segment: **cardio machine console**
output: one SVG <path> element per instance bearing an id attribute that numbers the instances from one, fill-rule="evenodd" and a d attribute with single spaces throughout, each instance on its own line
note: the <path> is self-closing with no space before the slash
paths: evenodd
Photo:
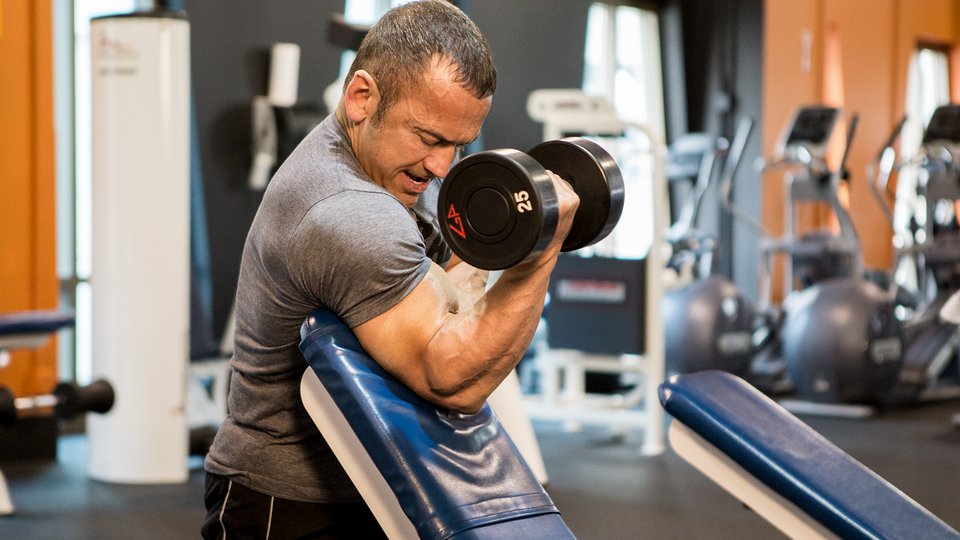
<path id="1" fill-rule="evenodd" d="M 835 107 L 817 106 L 806 106 L 798 110 L 785 133 L 779 146 L 782 151 L 778 152 L 791 160 L 798 159 L 798 149 L 802 147 L 815 159 L 824 160 L 826 147 L 839 117 L 841 109 Z"/>
<path id="2" fill-rule="evenodd" d="M 949 143 L 955 145 L 960 144 L 960 104 L 950 104 L 937 107 L 930 119 L 923 135 L 922 144 L 925 145 L 937 143 Z"/>

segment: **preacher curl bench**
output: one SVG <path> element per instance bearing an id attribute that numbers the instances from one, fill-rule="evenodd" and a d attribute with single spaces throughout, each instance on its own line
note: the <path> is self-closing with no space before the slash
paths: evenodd
<path id="1" fill-rule="evenodd" d="M 10 359 L 10 351 L 17 350 L 35 349 L 45 346 L 53 334 L 58 330 L 72 326 L 74 322 L 74 313 L 50 310 L 40 310 L 38 311 L 22 311 L 0 315 L 0 368 L 8 366 Z M 7 388 L 0 386 L 0 426 L 7 425 L 17 418 L 16 400 Z M 0 515 L 9 515 L 14 513 L 14 507 L 5 478 L 0 471 Z M 59 400 L 52 396 L 48 396 L 53 398 L 48 405 L 58 405 Z"/>
<path id="2" fill-rule="evenodd" d="M 574 538 L 552 502 L 487 404 L 476 414 L 465 415 L 439 409 L 419 397 L 387 373 L 364 352 L 351 330 L 329 311 L 315 311 L 302 326 L 300 347 L 310 367 L 305 371 L 300 388 L 304 405 L 390 539 L 553 539 Z M 675 377 L 661 385 L 661 404 L 675 418 L 669 430 L 673 449 L 784 533 L 795 538 L 960 538 L 960 534 L 742 380 L 724 372 L 710 371 Z"/>
<path id="3" fill-rule="evenodd" d="M 669 440 L 673 450 L 707 476 L 791 538 L 898 539 L 939 539 L 960 538 L 960 534 L 885 480 L 844 452 L 780 406 L 738 377 L 721 371 L 704 371 L 674 377 L 662 384 L 660 390 L 661 403 L 674 419 L 669 429 Z"/>
<path id="4" fill-rule="evenodd" d="M 544 539 L 574 538 L 548 495 L 487 404 L 476 414 L 461 414 L 435 408 L 388 374 L 363 351 L 353 332 L 330 311 L 314 311 L 301 328 L 301 349 L 309 365 L 301 382 L 301 396 L 305 407 L 389 538 L 457 539 L 486 540 L 511 538 Z"/>

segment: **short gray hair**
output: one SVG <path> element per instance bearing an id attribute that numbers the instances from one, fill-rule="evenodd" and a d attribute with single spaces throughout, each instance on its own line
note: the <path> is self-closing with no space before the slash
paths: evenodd
<path id="1" fill-rule="evenodd" d="M 490 46 L 477 27 L 461 10 L 444 0 L 421 0 L 401 5 L 390 10 L 372 27 L 362 42 L 346 78 L 345 88 L 357 70 L 364 70 L 371 74 L 376 82 L 380 93 L 380 103 L 373 119 L 374 124 L 381 121 L 389 108 L 408 88 L 417 88 L 435 56 L 448 61 L 456 68 L 456 81 L 477 98 L 485 98 L 495 93 L 497 76 Z"/>

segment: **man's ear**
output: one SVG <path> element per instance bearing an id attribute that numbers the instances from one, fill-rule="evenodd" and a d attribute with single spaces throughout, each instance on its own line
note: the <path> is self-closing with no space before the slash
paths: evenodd
<path id="1" fill-rule="evenodd" d="M 353 75 L 345 90 L 344 95 L 345 112 L 349 121 L 355 124 L 373 116 L 379 102 L 379 92 L 376 82 L 372 76 L 364 70 L 357 70 Z"/>

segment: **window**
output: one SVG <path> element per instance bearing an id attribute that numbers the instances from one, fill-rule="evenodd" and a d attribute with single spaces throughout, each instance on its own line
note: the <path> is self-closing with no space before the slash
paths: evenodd
<path id="1" fill-rule="evenodd" d="M 136 11 L 137 0 L 77 0 L 73 2 L 54 2 L 55 82 L 55 105 L 57 129 L 57 178 L 58 222 L 57 241 L 58 275 L 62 282 L 61 293 L 63 306 L 75 309 L 76 321 L 73 346 L 66 340 L 61 340 L 59 370 L 62 378 L 70 378 L 71 374 L 81 383 L 90 382 L 92 365 L 91 300 L 89 282 L 91 267 L 92 215 L 91 151 L 90 134 L 91 124 L 90 19 L 98 16 Z"/>
<path id="2" fill-rule="evenodd" d="M 907 119 L 900 136 L 901 153 L 902 159 L 908 159 L 918 152 L 925 127 L 935 109 L 940 105 L 949 103 L 950 97 L 949 70 L 949 58 L 945 49 L 934 47 L 919 47 L 909 63 L 905 109 Z M 915 216 L 922 225 L 926 215 L 924 203 L 916 194 L 919 172 L 916 167 L 904 167 L 900 172 L 897 183 L 897 191 L 894 212 L 894 230 L 901 247 L 907 247 L 912 241 L 910 230 L 910 219 Z M 897 264 L 895 276 L 896 282 L 912 290 L 918 290 L 916 268 L 905 259 Z"/>
<path id="3" fill-rule="evenodd" d="M 924 129 L 932 114 L 937 107 L 949 102 L 949 63 L 947 51 L 936 48 L 923 47 L 918 49 L 912 57 L 909 65 L 905 109 L 907 120 L 901 134 L 901 151 L 905 157 L 914 154 L 919 148 Z"/>
<path id="4" fill-rule="evenodd" d="M 613 103 L 622 120 L 647 125 L 659 132 L 663 131 L 663 109 L 658 18 L 655 12 L 634 7 L 594 3 L 590 8 L 588 16 L 583 89 L 587 94 L 604 96 Z"/>
<path id="5" fill-rule="evenodd" d="M 630 124 L 644 126 L 660 145 L 665 138 L 658 16 L 654 11 L 628 6 L 594 3 L 589 9 L 586 35 L 583 89 L 586 94 L 605 97 L 614 107 L 621 121 Z M 651 143 L 641 130 L 628 130 L 626 136 L 616 140 L 598 141 L 608 148 L 617 160 L 623 173 L 627 195 L 621 221 L 611 236 L 595 249 L 597 253 L 625 258 L 643 257 L 652 243 L 653 225 L 648 217 L 652 215 L 652 197 L 642 195 L 651 193 L 653 158 Z"/>
<path id="6" fill-rule="evenodd" d="M 387 11 L 393 7 L 409 2 L 410 0 L 345 0 L 344 17 L 347 22 L 358 24 L 372 25 Z M 340 76 L 341 82 L 349 69 L 355 55 L 354 51 L 344 51 L 341 57 Z"/>

